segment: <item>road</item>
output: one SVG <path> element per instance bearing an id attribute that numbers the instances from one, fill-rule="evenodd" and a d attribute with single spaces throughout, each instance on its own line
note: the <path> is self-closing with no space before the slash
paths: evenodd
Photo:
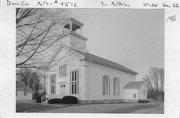
<path id="1" fill-rule="evenodd" d="M 164 112 L 164 103 L 162 102 L 155 102 L 151 103 L 129 103 L 111 104 L 97 104 L 81 105 L 69 106 L 61 108 L 45 110 L 44 111 L 40 111 L 38 112 L 49 113 L 135 113 L 139 114 L 137 113 L 156 114 L 163 114 Z"/>

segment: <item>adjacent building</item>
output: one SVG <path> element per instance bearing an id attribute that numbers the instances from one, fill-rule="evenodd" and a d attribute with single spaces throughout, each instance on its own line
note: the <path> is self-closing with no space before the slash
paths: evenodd
<path id="1" fill-rule="evenodd" d="M 16 100 L 32 100 L 32 95 L 33 91 L 30 89 L 32 88 L 30 88 L 23 83 L 25 82 L 20 81 L 18 82 L 16 82 Z"/>

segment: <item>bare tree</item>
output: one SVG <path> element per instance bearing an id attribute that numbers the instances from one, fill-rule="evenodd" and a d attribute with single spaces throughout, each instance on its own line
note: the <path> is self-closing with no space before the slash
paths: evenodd
<path id="1" fill-rule="evenodd" d="M 164 98 L 164 70 L 163 68 L 159 68 L 153 67 L 155 68 L 150 68 L 149 72 L 143 79 L 146 83 L 148 90 L 148 97 L 155 99 L 158 99 L 163 100 Z"/>
<path id="2" fill-rule="evenodd" d="M 41 81 L 40 83 L 41 79 L 40 81 L 41 77 L 40 79 L 41 74 L 34 71 L 31 70 L 33 69 L 28 68 L 25 68 L 18 70 L 16 79 L 17 77 L 16 82 L 16 83 L 21 82 L 25 85 L 32 89 L 33 92 L 36 97 L 38 96 L 39 92 L 39 90 L 43 89 L 41 88 L 43 87 Z"/>
<path id="3" fill-rule="evenodd" d="M 34 68 L 39 69 L 43 67 L 38 65 L 44 65 L 48 63 L 47 60 L 43 62 L 43 58 L 46 58 L 47 55 L 50 55 L 48 50 L 51 48 L 52 51 L 57 50 L 55 46 L 54 45 L 59 38 L 63 33 L 60 27 L 61 27 L 61 23 L 69 17 L 69 12 L 63 9 L 44 9 L 24 8 L 17 8 L 16 11 L 16 40 L 17 38 L 16 45 L 16 67 L 19 68 Z"/>
<path id="4" fill-rule="evenodd" d="M 161 87 L 160 90 L 164 92 L 164 69 L 160 69 L 159 71 L 160 77 L 160 83 Z"/>

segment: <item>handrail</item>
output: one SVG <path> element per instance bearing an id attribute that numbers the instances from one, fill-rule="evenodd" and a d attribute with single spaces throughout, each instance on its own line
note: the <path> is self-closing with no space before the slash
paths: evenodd
<path id="1" fill-rule="evenodd" d="M 48 98 L 46 95 L 42 95 L 44 96 L 41 96 L 41 103 L 49 99 Z"/>

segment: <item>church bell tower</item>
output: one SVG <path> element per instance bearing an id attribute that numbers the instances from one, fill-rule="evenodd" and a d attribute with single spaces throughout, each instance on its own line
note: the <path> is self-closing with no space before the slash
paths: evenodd
<path id="1" fill-rule="evenodd" d="M 86 44 L 87 38 L 83 36 L 82 35 L 82 29 L 83 23 L 82 23 L 77 20 L 73 18 L 70 18 L 64 22 L 63 25 L 63 39 L 64 37 L 66 41 L 66 45 L 69 46 L 69 47 L 74 49 L 77 50 L 84 52 L 86 52 Z"/>

